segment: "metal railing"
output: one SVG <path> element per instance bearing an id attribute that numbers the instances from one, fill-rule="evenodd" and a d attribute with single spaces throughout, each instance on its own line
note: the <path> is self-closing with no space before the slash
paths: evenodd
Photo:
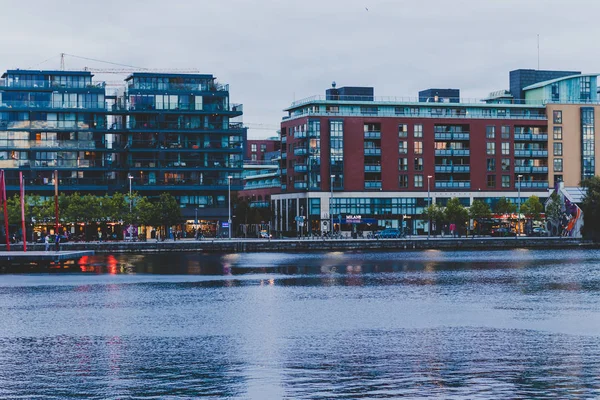
<path id="1" fill-rule="evenodd" d="M 546 134 L 515 134 L 514 136 L 514 140 L 517 141 L 547 141 L 548 139 L 548 135 Z"/>
<path id="2" fill-rule="evenodd" d="M 548 155 L 548 151 L 546 150 L 537 150 L 523 149 L 525 150 L 520 149 L 516 149 L 514 152 L 515 157 L 547 157 Z"/>
<path id="3" fill-rule="evenodd" d="M 364 139 L 381 139 L 381 132 L 379 131 L 365 131 L 364 134 Z"/>
<path id="4" fill-rule="evenodd" d="M 294 172 L 300 173 L 304 173 L 307 172 L 308 168 L 307 165 L 295 165 L 294 168 Z"/>
<path id="5" fill-rule="evenodd" d="M 466 132 L 460 133 L 447 133 L 435 132 L 434 135 L 435 139 L 440 140 L 470 140 L 470 133 Z"/>
<path id="6" fill-rule="evenodd" d="M 548 188 L 548 182 L 546 181 L 528 181 L 530 182 L 525 181 L 521 181 L 520 184 L 521 188 L 538 188 L 542 189 Z M 518 187 L 518 184 L 515 186 Z"/>
<path id="7" fill-rule="evenodd" d="M 364 167 L 364 172 L 381 172 L 381 165 L 377 164 L 365 164 Z"/>
<path id="8" fill-rule="evenodd" d="M 377 155 L 375 156 L 381 155 L 381 148 L 364 148 L 364 155 L 366 156 L 370 156 Z"/>
<path id="9" fill-rule="evenodd" d="M 470 154 L 470 149 L 436 149 L 435 151 L 435 155 L 438 156 L 469 156 Z"/>
<path id="10" fill-rule="evenodd" d="M 435 181 L 435 188 L 438 189 L 446 189 L 446 188 L 450 189 L 463 188 L 467 189 L 471 187 L 470 181 Z"/>
<path id="11" fill-rule="evenodd" d="M 382 182 L 380 181 L 371 180 L 369 181 L 365 181 L 365 189 L 378 189 L 382 187 Z"/>
<path id="12" fill-rule="evenodd" d="M 444 173 L 466 173 L 470 172 L 470 165 L 435 165 L 435 172 Z"/>

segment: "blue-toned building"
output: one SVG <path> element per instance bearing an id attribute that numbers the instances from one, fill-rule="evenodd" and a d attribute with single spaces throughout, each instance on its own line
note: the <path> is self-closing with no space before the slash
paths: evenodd
<path id="1" fill-rule="evenodd" d="M 523 103 L 525 97 L 524 88 L 540 82 L 547 81 L 568 76 L 578 75 L 582 72 L 578 71 L 542 70 L 528 69 L 519 69 L 510 71 L 509 78 L 510 92 L 517 103 Z"/>
<path id="2" fill-rule="evenodd" d="M 90 71 L 43 71 L 11 70 L 3 74 L 0 86 L 0 167 L 6 171 L 9 192 L 18 190 L 18 172 L 23 171 L 26 178 L 28 192 L 48 196 L 53 194 L 53 171 L 58 170 L 60 191 L 102 194 L 128 190 L 130 175 L 133 190 L 151 198 L 166 192 L 171 193 L 178 201 L 187 220 L 201 219 L 207 230 L 214 230 L 218 221 L 226 221 L 228 213 L 227 192 L 242 189 L 243 144 L 246 138 L 246 131 L 241 122 L 242 106 L 229 103 L 229 87 L 216 81 L 215 76 L 203 74 L 134 73 L 126 79 L 123 91 L 118 94 L 107 93 L 106 84 L 94 82 Z"/>

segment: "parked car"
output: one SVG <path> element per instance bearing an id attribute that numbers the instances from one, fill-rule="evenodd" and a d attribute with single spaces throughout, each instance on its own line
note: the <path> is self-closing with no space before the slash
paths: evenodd
<path id="1" fill-rule="evenodd" d="M 530 236 L 543 237 L 544 237 L 548 236 L 549 232 L 544 228 L 542 227 L 534 227 L 531 232 Z"/>
<path id="2" fill-rule="evenodd" d="M 493 228 L 491 231 L 491 236 L 498 237 L 512 237 L 516 236 L 516 232 L 512 229 L 507 227 L 501 227 L 497 228 Z"/>
<path id="3" fill-rule="evenodd" d="M 375 233 L 375 238 L 398 238 L 401 236 L 400 231 L 401 230 L 393 228 L 389 228 Z"/>

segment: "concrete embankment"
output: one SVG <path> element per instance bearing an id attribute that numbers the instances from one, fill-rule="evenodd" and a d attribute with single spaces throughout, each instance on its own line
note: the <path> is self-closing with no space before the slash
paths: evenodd
<path id="1" fill-rule="evenodd" d="M 350 252 L 379 251 L 394 251 L 435 249 L 446 250 L 495 250 L 521 248 L 533 249 L 584 248 L 599 248 L 596 244 L 579 239 L 563 238 L 444 238 L 433 238 L 429 239 L 420 238 L 372 240 L 367 239 L 349 240 L 295 240 L 291 239 L 277 240 L 254 239 L 242 240 L 204 240 L 200 241 L 188 240 L 158 242 L 154 241 L 142 242 L 88 242 L 66 243 L 61 245 L 61 250 L 93 250 L 97 253 L 142 253 L 187 252 L 225 253 L 240 252 L 300 252 L 304 253 L 338 251 Z M 28 251 L 43 251 L 43 244 L 28 244 Z M 12 245 L 11 250 L 22 250 L 22 245 Z M 6 250 L 6 245 L 0 245 L 0 251 Z"/>

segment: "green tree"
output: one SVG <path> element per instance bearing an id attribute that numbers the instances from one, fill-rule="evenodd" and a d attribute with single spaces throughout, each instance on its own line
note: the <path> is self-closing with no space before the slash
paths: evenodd
<path id="1" fill-rule="evenodd" d="M 483 219 L 487 219 L 491 217 L 492 213 L 490 208 L 488 204 L 480 200 L 475 200 L 469 209 L 469 214 L 470 218 L 477 222 L 477 228 L 478 232 L 481 232 L 481 222 Z"/>
<path id="2" fill-rule="evenodd" d="M 450 223 L 456 224 L 457 229 L 464 227 L 469 217 L 469 213 L 465 207 L 461 204 L 459 198 L 451 198 L 448 202 L 444 211 L 446 220 Z"/>
<path id="3" fill-rule="evenodd" d="M 159 225 L 163 226 L 165 228 L 165 232 L 167 232 L 167 228 L 176 224 L 180 223 L 182 219 L 181 209 L 175 198 L 169 193 L 162 193 L 157 201 L 154 206 L 155 210 L 155 218 L 159 221 Z"/>
<path id="4" fill-rule="evenodd" d="M 584 217 L 583 235 L 587 238 L 596 241 L 600 241 L 600 178 L 596 175 L 595 177 L 589 178 L 581 182 L 582 187 L 586 188 L 586 192 L 581 205 Z"/>
<path id="5" fill-rule="evenodd" d="M 541 219 L 541 213 L 544 211 L 544 207 L 537 196 L 534 195 L 528 198 L 521 206 L 521 213 L 525 215 L 526 217 L 537 221 Z"/>
<path id="6" fill-rule="evenodd" d="M 445 221 L 445 216 L 444 209 L 435 202 L 424 209 L 423 213 L 426 219 L 439 228 L 440 224 Z"/>
<path id="7" fill-rule="evenodd" d="M 509 201 L 506 197 L 501 197 L 497 202 L 494 207 L 494 212 L 497 214 L 512 214 L 516 212 L 517 210 L 517 206 L 513 203 Z"/>
<path id="8" fill-rule="evenodd" d="M 550 201 L 548 203 L 546 207 L 546 218 L 550 223 L 552 227 L 552 234 L 559 233 L 560 222 L 562 214 L 562 208 L 561 199 L 559 195 L 555 192 L 553 192 L 550 197 Z M 586 218 L 584 213 L 584 218 Z"/>

